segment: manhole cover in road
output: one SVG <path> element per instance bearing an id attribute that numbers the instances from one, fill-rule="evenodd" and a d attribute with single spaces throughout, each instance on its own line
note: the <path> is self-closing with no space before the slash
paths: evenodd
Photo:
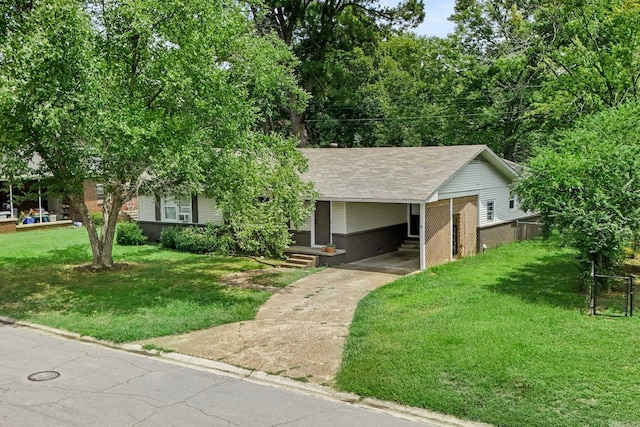
<path id="1" fill-rule="evenodd" d="M 45 381 L 54 379 L 60 376 L 60 373 L 55 371 L 40 371 L 42 372 L 37 372 L 32 374 L 28 376 L 28 379 L 32 381 Z"/>

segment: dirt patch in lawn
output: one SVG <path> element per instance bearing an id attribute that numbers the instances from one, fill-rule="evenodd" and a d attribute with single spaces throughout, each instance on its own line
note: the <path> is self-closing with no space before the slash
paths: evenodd
<path id="1" fill-rule="evenodd" d="M 83 272 L 91 272 L 93 273 L 107 271 L 120 271 L 128 269 L 131 265 L 128 263 L 114 263 L 113 268 L 97 268 L 90 264 L 85 264 L 72 268 L 76 271 Z"/>
<path id="2" fill-rule="evenodd" d="M 283 273 L 289 272 L 292 270 L 286 268 L 276 267 L 276 268 L 252 270 L 225 275 L 220 278 L 220 283 L 227 286 L 243 289 L 262 290 L 262 291 L 277 292 L 281 291 L 284 288 L 266 284 L 270 281 L 264 279 L 270 276 L 276 276 Z M 260 282 L 266 282 L 263 284 Z"/>

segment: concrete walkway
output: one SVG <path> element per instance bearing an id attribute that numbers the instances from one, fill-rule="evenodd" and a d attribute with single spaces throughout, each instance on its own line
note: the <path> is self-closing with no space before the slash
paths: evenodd
<path id="1" fill-rule="evenodd" d="M 332 385 L 341 362 L 344 342 L 358 302 L 371 291 L 400 277 L 386 273 L 330 268 L 297 281 L 271 297 L 260 309 L 255 320 L 240 322 L 180 335 L 156 338 L 141 343 L 152 344 L 181 353 L 222 362 L 242 367 L 309 381 L 319 384 Z"/>

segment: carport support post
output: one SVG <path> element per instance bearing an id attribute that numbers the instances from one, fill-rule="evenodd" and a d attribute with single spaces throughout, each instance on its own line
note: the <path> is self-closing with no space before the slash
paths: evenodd
<path id="1" fill-rule="evenodd" d="M 449 240 L 450 246 L 449 250 L 450 260 L 451 262 L 453 259 L 453 200 L 451 197 L 449 200 L 449 236 L 450 236 Z"/>
<path id="2" fill-rule="evenodd" d="M 12 186 L 10 183 L 9 188 L 9 192 L 10 214 L 10 218 L 13 219 L 14 219 L 14 210 L 13 197 Z"/>
<path id="3" fill-rule="evenodd" d="M 425 233 L 426 233 L 425 221 L 426 213 L 426 205 L 423 200 L 420 205 L 419 233 L 420 245 L 420 270 L 426 270 L 426 258 L 425 260 L 426 255 L 425 251 L 426 239 Z"/>
<path id="4" fill-rule="evenodd" d="M 39 223 L 42 224 L 42 202 L 41 191 L 39 187 L 38 189 L 38 194 L 39 212 Z"/>

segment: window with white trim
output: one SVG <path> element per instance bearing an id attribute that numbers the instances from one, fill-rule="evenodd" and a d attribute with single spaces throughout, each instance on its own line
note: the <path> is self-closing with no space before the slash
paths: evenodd
<path id="1" fill-rule="evenodd" d="M 102 184 L 97 184 L 95 185 L 96 189 L 96 199 L 98 204 L 100 204 L 104 203 L 104 185 Z"/>
<path id="2" fill-rule="evenodd" d="M 512 196 L 509 200 L 509 209 L 514 209 L 515 207 L 515 196 Z"/>
<path id="3" fill-rule="evenodd" d="M 490 200 L 486 202 L 486 220 L 489 221 L 493 221 L 495 216 L 495 204 L 494 200 Z"/>
<path id="4" fill-rule="evenodd" d="M 162 200 L 162 220 L 166 222 L 175 222 L 192 223 L 192 205 L 190 199 L 182 198 L 164 197 Z"/>

